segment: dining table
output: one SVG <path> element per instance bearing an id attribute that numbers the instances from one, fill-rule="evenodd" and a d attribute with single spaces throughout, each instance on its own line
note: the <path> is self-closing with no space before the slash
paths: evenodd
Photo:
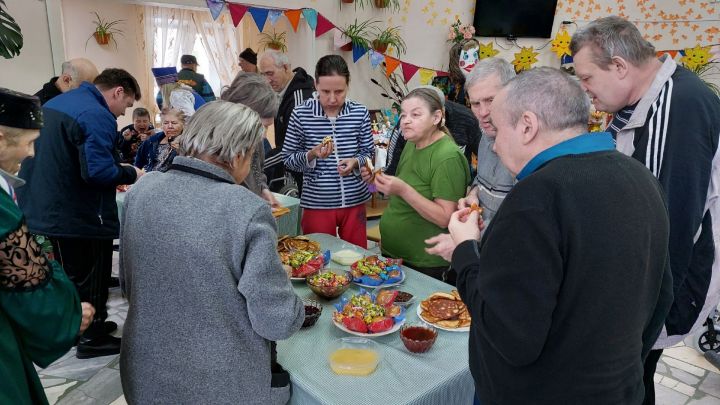
<path id="1" fill-rule="evenodd" d="M 304 300 L 314 300 L 322 305 L 321 316 L 313 326 L 301 329 L 288 339 L 277 342 L 278 362 L 290 373 L 292 388 L 291 404 L 380 404 L 384 405 L 419 404 L 473 404 L 474 386 L 468 363 L 468 332 L 439 330 L 437 340 L 428 352 L 420 354 L 412 353 L 406 349 L 398 332 L 376 337 L 368 336 L 378 344 L 381 360 L 376 370 L 368 376 L 337 375 L 330 368 L 328 357 L 334 340 L 352 336 L 335 325 L 332 318 L 334 306 L 341 298 L 323 299 L 311 291 L 304 281 L 292 281 L 296 294 Z M 400 286 L 401 290 L 413 294 L 414 300 L 406 311 L 405 322 L 422 322 L 416 312 L 419 302 L 435 292 L 450 292 L 454 287 L 404 266 L 405 277 Z M 328 234 L 309 234 L 305 237 L 320 243 L 321 250 L 333 252 L 348 249 L 369 257 L 373 253 Z M 331 261 L 325 268 L 337 272 L 347 271 L 351 268 Z M 362 287 L 353 284 L 342 296 L 349 297 L 360 292 Z"/>

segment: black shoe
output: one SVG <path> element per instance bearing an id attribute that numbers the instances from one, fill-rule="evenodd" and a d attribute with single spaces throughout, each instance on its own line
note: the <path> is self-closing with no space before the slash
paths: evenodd
<path id="1" fill-rule="evenodd" d="M 102 330 L 103 334 L 108 335 L 115 331 L 115 329 L 116 331 L 118 326 L 116 322 L 110 321 L 104 321 L 102 328 Z"/>
<path id="2" fill-rule="evenodd" d="M 117 338 L 109 335 L 103 335 L 91 339 L 85 338 L 81 338 L 77 345 L 76 357 L 79 359 L 85 359 L 103 356 L 114 355 L 119 354 L 121 345 L 121 338 Z"/>

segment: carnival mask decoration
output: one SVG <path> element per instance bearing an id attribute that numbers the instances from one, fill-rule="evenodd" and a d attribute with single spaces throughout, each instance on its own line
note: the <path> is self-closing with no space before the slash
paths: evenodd
<path id="1" fill-rule="evenodd" d="M 477 63 L 479 59 L 479 45 L 473 43 L 469 49 L 465 49 L 465 46 L 461 51 L 458 63 L 461 71 L 466 78 Z"/>

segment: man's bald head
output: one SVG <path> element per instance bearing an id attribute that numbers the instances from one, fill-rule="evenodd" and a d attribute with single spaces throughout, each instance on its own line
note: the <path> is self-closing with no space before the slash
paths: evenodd
<path id="1" fill-rule="evenodd" d="M 85 58 L 77 58 L 64 62 L 62 65 L 62 74 L 57 78 L 56 85 L 62 93 L 79 87 L 82 82 L 85 81 L 92 83 L 99 74 L 97 67 L 89 60 Z"/>

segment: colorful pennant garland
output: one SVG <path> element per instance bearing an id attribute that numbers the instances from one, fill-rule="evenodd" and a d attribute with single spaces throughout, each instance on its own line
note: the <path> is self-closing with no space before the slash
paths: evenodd
<path id="1" fill-rule="evenodd" d="M 369 51 L 366 47 L 355 44 L 352 45 L 353 58 L 353 62 L 356 63 L 363 56 Z"/>
<path id="2" fill-rule="evenodd" d="M 248 9 L 248 10 L 253 18 L 257 26 L 259 31 L 262 32 L 264 28 L 267 18 L 268 14 L 270 10 L 269 9 L 252 7 Z"/>
<path id="3" fill-rule="evenodd" d="M 304 8 L 303 10 L 302 8 L 302 13 L 306 20 L 309 26 L 312 30 L 315 30 L 317 26 L 317 22 L 318 12 L 314 9 L 308 8 Z"/>
<path id="4" fill-rule="evenodd" d="M 334 28 L 336 28 L 335 25 L 328 20 L 322 15 L 318 13 L 317 16 L 317 25 L 315 31 L 315 37 L 318 37 L 324 34 Z"/>
<path id="5" fill-rule="evenodd" d="M 268 17 L 272 25 L 275 26 L 280 17 L 283 15 L 283 11 L 274 9 L 269 11 Z"/>
<path id="6" fill-rule="evenodd" d="M 386 69 L 386 76 L 389 77 L 397 68 L 401 63 L 401 61 L 395 58 L 386 55 L 385 57 Z"/>
<path id="7" fill-rule="evenodd" d="M 249 7 L 234 3 L 229 3 L 227 4 L 233 23 L 236 28 L 246 13 Z"/>
<path id="8" fill-rule="evenodd" d="M 217 19 L 222 12 L 225 2 L 222 0 L 206 0 L 207 4 L 208 7 L 213 18 L 213 20 L 217 20 Z"/>
<path id="9" fill-rule="evenodd" d="M 298 10 L 287 10 L 285 11 L 285 15 L 288 19 L 295 32 L 297 32 L 301 14 L 301 10 L 297 9 Z"/>

